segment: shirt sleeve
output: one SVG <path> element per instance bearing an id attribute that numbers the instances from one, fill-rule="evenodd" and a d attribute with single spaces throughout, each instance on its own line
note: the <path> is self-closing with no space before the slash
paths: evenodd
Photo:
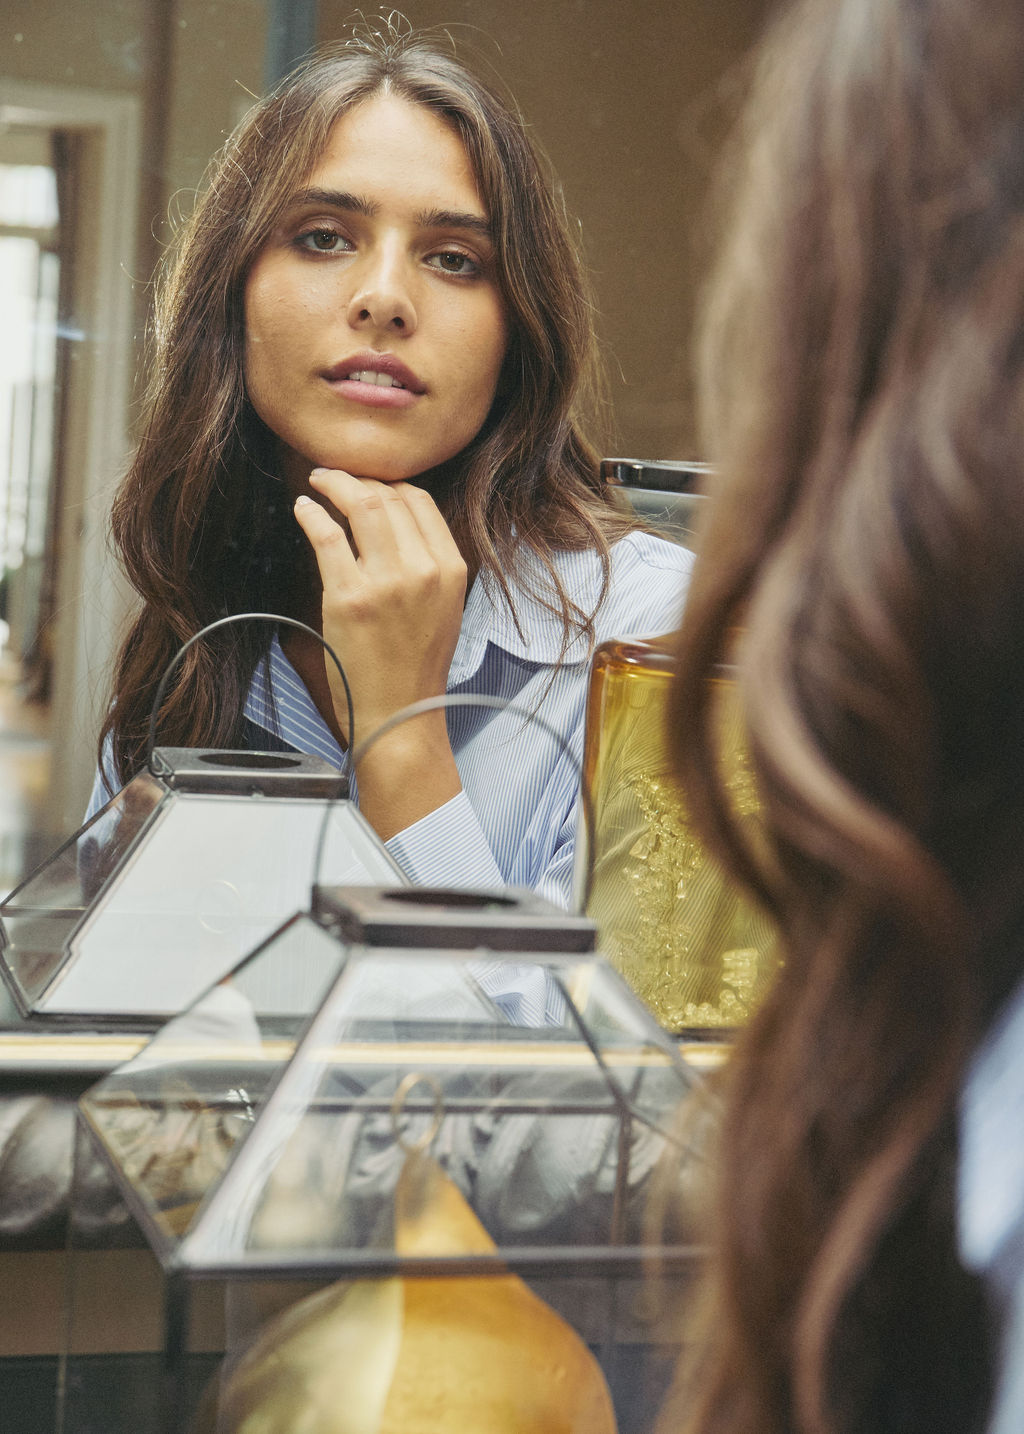
<path id="1" fill-rule="evenodd" d="M 998 1332 L 996 1382 L 986 1434 L 1018 1434 L 1024 1427 L 1024 986 L 1022 982 L 1003 1008 L 972 1060 L 961 1096 L 959 1113 L 958 1240 L 961 1262 L 984 1278 L 996 1316 Z"/>
<path id="2" fill-rule="evenodd" d="M 504 886 L 504 880 L 465 792 L 461 790 L 457 795 L 387 841 L 385 846 L 415 883 L 432 887 L 464 885 L 492 890 Z"/>
<path id="3" fill-rule="evenodd" d="M 455 887 L 499 891 L 508 885 L 465 791 L 384 843 L 414 884 L 435 887 Z M 571 906 L 574 878 L 577 798 L 575 781 L 565 792 L 566 815 L 557 827 L 552 849 L 526 884 L 544 898 L 568 910 Z"/>

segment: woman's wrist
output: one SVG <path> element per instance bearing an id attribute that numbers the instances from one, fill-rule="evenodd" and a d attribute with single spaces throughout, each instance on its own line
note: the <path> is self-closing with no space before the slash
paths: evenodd
<path id="1" fill-rule="evenodd" d="M 356 771 L 361 811 L 383 840 L 387 840 L 452 799 L 461 789 L 461 783 L 448 737 L 445 716 L 443 710 L 410 718 L 375 740 L 360 760 Z M 378 724 L 367 723 L 357 735 L 357 745 L 373 732 Z"/>

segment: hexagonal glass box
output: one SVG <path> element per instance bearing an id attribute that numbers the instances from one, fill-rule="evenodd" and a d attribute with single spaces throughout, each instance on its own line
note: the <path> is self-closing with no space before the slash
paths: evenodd
<path id="1" fill-rule="evenodd" d="M 324 880 L 400 884 L 407 878 L 347 795 L 347 779 L 323 760 L 296 753 L 157 748 L 157 769 L 140 773 L 0 905 L 0 971 L 23 1015 L 75 1022 L 100 1019 L 153 1026 L 182 1009 L 309 899 L 320 839 Z"/>
<path id="2" fill-rule="evenodd" d="M 705 1177 L 701 1135 L 713 1119 L 706 1088 L 618 975 L 593 950 L 593 926 L 527 895 L 327 888 L 231 974 L 160 1031 L 147 1048 L 82 1098 L 76 1162 L 68 1340 L 64 1371 L 63 1434 L 131 1428 L 134 1434 L 270 1434 L 299 1428 L 324 1434 L 517 1430 L 628 1431 L 649 1428 L 679 1351 L 681 1309 L 697 1256 L 691 1220 Z M 140 1299 L 120 1351 L 103 1346 L 97 1327 L 103 1257 L 114 1259 L 122 1300 Z"/>

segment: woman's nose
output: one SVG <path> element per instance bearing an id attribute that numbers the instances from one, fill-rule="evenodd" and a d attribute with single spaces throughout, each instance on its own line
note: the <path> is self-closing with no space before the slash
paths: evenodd
<path id="1" fill-rule="evenodd" d="M 381 330 L 409 334 L 416 329 L 417 316 L 407 280 L 399 260 L 382 255 L 368 265 L 360 275 L 349 305 L 348 317 L 350 325 L 355 328 L 373 328 Z"/>

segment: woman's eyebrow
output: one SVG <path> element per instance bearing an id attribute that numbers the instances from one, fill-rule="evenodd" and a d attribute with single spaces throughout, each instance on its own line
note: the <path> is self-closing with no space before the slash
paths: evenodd
<path id="1" fill-rule="evenodd" d="M 348 192 L 319 188 L 310 188 L 296 193 L 290 202 L 294 206 L 310 204 L 335 208 L 373 218 L 378 213 L 380 205 L 363 197 Z"/>
<path id="2" fill-rule="evenodd" d="M 476 213 L 439 209 L 421 212 L 417 217 L 417 224 L 423 228 L 454 228 L 466 230 L 480 235 L 489 239 L 493 237 L 490 222 L 483 216 Z"/>
<path id="3" fill-rule="evenodd" d="M 292 206 L 320 205 L 362 215 L 371 218 L 378 214 L 381 207 L 378 202 L 348 192 L 315 187 L 296 193 L 291 202 Z M 416 216 L 416 222 L 419 227 L 427 229 L 462 229 L 492 240 L 493 234 L 489 221 L 483 215 L 473 212 L 437 208 L 423 211 Z"/>

